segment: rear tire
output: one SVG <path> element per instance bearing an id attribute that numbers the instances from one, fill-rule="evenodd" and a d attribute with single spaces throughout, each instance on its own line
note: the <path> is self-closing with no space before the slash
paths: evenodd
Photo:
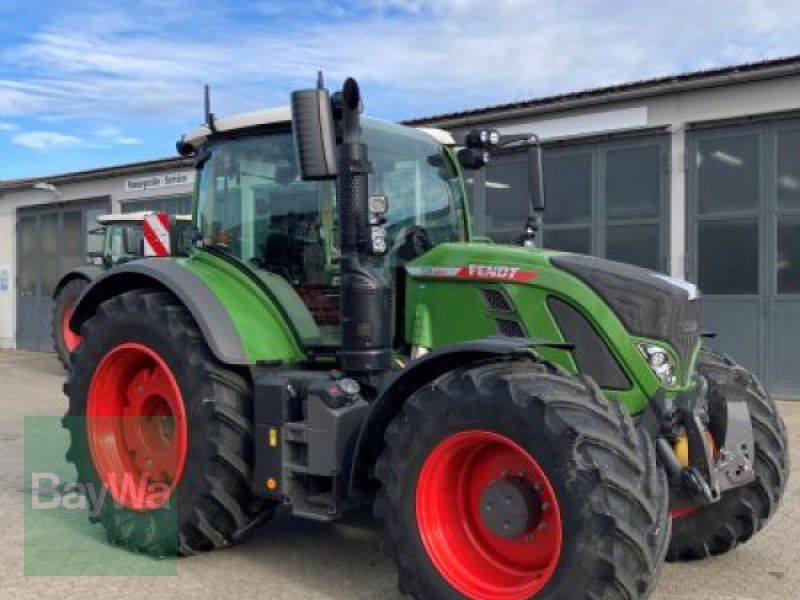
<path id="1" fill-rule="evenodd" d="M 63 423 L 71 438 L 67 459 L 75 464 L 80 482 L 101 489 L 113 471 L 98 472 L 98 464 L 125 465 L 126 449 L 133 458 L 144 446 L 134 448 L 120 414 L 130 414 L 131 398 L 157 376 L 174 383 L 176 391 L 168 400 L 173 409 L 155 413 L 159 415 L 171 414 L 173 440 L 179 431 L 185 434 L 184 441 L 175 445 L 179 470 L 167 505 L 150 510 L 113 503 L 111 493 L 96 507 L 90 498 L 90 520 L 103 524 L 109 540 L 132 550 L 157 555 L 192 554 L 229 545 L 262 520 L 270 517 L 276 504 L 254 496 L 250 489 L 253 455 L 252 424 L 252 386 L 246 377 L 216 361 L 188 311 L 169 293 L 137 289 L 105 301 L 82 328 L 83 342 L 73 355 L 72 371 L 64 387 L 70 405 Z M 104 423 L 114 442 L 100 444 L 90 438 L 90 430 Z M 133 478 L 153 478 L 160 472 L 157 458 L 143 472 L 133 469 Z M 124 416 L 136 424 L 155 417 Z M 157 398 L 170 396 L 155 389 Z M 132 472 L 123 469 L 122 478 Z M 86 414 L 109 415 L 91 417 Z"/>
<path id="2" fill-rule="evenodd" d="M 689 561 L 726 553 L 750 539 L 765 526 L 779 505 L 789 476 L 788 436 L 786 428 L 775 404 L 752 373 L 740 366 L 728 356 L 705 349 L 700 357 L 699 372 L 708 381 L 710 428 L 714 434 L 714 425 L 724 411 L 727 394 L 743 395 L 749 407 L 753 428 L 756 458 L 754 465 L 756 480 L 748 485 L 724 492 L 719 502 L 690 511 L 681 511 L 683 516 L 673 519 L 673 532 L 667 559 L 671 561 Z"/>
<path id="3" fill-rule="evenodd" d="M 51 333 L 58 359 L 67 370 L 70 365 L 70 355 L 80 343 L 80 337 L 69 330 L 68 324 L 78 300 L 85 289 L 90 285 L 90 281 L 82 277 L 70 281 L 63 286 L 55 298 L 51 327 Z"/>
<path id="4" fill-rule="evenodd" d="M 414 393 L 386 431 L 386 444 L 375 469 L 382 486 L 375 504 L 375 513 L 386 525 L 385 551 L 397 561 L 400 591 L 421 599 L 479 598 L 483 600 L 564 599 L 644 599 L 651 593 L 661 569 L 670 533 L 666 476 L 657 464 L 651 440 L 636 429 L 621 403 L 607 400 L 589 378 L 573 379 L 549 364 L 515 360 L 456 369 Z M 518 536 L 510 540 L 492 533 L 486 513 L 485 495 L 491 486 L 510 478 L 518 485 L 540 484 L 528 506 L 539 506 L 535 520 L 524 521 Z"/>

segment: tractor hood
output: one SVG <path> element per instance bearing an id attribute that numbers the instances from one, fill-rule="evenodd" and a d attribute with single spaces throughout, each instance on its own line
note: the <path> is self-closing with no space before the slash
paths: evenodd
<path id="1" fill-rule="evenodd" d="M 621 263 L 580 255 L 562 255 L 551 258 L 552 265 L 570 273 L 588 285 L 608 304 L 630 333 L 642 337 L 667 341 L 677 352 L 684 370 L 688 370 L 692 355 L 699 341 L 699 329 L 700 307 L 698 290 L 694 284 L 645 269 Z"/>
<path id="2" fill-rule="evenodd" d="M 456 284 L 464 291 L 458 295 L 452 285 L 447 286 L 451 291 L 450 310 L 454 317 L 475 294 L 467 291 L 463 286 L 471 282 L 487 303 L 491 302 L 487 295 L 490 288 L 501 290 L 513 306 L 524 334 L 533 337 L 550 337 L 554 332 L 541 328 L 542 309 L 553 311 L 549 300 L 556 298 L 568 303 L 580 312 L 607 341 L 617 346 L 621 354 L 632 345 L 611 332 L 618 330 L 630 341 L 630 337 L 665 341 L 672 347 L 684 375 L 691 371 L 691 361 L 699 341 L 699 293 L 693 284 L 645 269 L 593 257 L 543 250 L 532 250 L 519 247 L 472 243 L 439 245 L 406 267 L 409 278 L 424 288 L 419 296 L 423 301 L 432 294 L 431 284 L 435 281 Z M 497 327 L 500 334 L 509 335 L 503 327 Z M 464 314 L 462 318 L 475 318 Z"/>
<path id="3" fill-rule="evenodd" d="M 531 282 L 541 275 L 543 270 L 551 268 L 549 259 L 562 254 L 548 251 L 533 251 L 519 247 L 496 245 L 481 243 L 450 243 L 438 245 L 421 257 L 406 266 L 406 271 L 412 278 L 427 279 L 450 279 L 496 281 L 523 283 Z"/>

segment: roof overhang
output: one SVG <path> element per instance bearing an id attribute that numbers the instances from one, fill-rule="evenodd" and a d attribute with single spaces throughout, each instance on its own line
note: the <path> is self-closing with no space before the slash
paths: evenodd
<path id="1" fill-rule="evenodd" d="M 544 114 L 671 94 L 723 87 L 746 83 L 800 75 L 800 55 L 786 58 L 695 72 L 580 91 L 517 102 L 406 120 L 402 122 L 409 126 L 422 127 L 426 126 L 454 128 L 484 125 L 489 122 L 517 119 Z"/>

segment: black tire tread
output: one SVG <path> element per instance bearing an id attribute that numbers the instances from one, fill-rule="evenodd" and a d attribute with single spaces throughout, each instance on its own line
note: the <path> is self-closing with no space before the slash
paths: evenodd
<path id="1" fill-rule="evenodd" d="M 252 526 L 253 522 L 269 518 L 274 510 L 274 503 L 254 498 L 250 489 L 252 466 L 252 434 L 249 425 L 252 420 L 252 402 L 250 385 L 242 375 L 221 365 L 211 354 L 197 326 L 188 311 L 169 293 L 152 290 L 135 290 L 112 298 L 101 304 L 96 314 L 85 323 L 81 332 L 85 339 L 74 355 L 74 368 L 63 388 L 70 401 L 67 417 L 81 416 L 79 396 L 85 393 L 86 385 L 80 381 L 92 378 L 96 361 L 98 339 L 102 338 L 104 329 L 114 325 L 114 315 L 133 315 L 165 331 L 192 368 L 192 378 L 203 379 L 202 398 L 195 399 L 206 428 L 208 452 L 203 464 L 194 464 L 193 469 L 202 469 L 205 488 L 199 493 L 187 519 L 181 518 L 175 538 L 170 540 L 134 523 L 124 511 L 102 510 L 99 517 L 111 541 L 137 551 L 160 555 L 174 554 L 189 555 L 226 546 L 239 539 L 243 531 Z M 68 425 L 75 420 L 65 420 L 65 428 L 70 429 L 71 445 L 66 458 L 77 465 L 79 481 L 89 481 L 94 468 L 90 461 L 78 460 L 80 453 L 76 448 L 82 432 L 72 430 Z"/>
<path id="2" fill-rule="evenodd" d="M 591 527 L 582 533 L 581 573 L 575 574 L 580 581 L 565 582 L 573 575 L 562 575 L 560 582 L 551 582 L 537 598 L 564 598 L 566 588 L 571 599 L 606 599 L 635 600 L 646 598 L 652 590 L 660 572 L 670 533 L 670 522 L 666 515 L 668 498 L 665 476 L 656 462 L 652 442 L 635 428 L 626 410 L 617 401 L 606 399 L 597 385 L 587 377 L 572 378 L 548 362 L 514 361 L 467 366 L 449 373 L 413 394 L 385 433 L 386 446 L 377 463 L 375 472 L 382 485 L 375 503 L 375 513 L 386 525 L 385 552 L 397 562 L 401 591 L 419 598 L 434 598 L 429 581 L 420 572 L 409 532 L 400 527 L 403 505 L 403 476 L 411 469 L 409 448 L 434 429 L 437 421 L 444 422 L 449 411 L 459 409 L 479 411 L 481 406 L 494 405 L 507 400 L 515 407 L 508 419 L 526 417 L 527 426 L 549 440 L 568 440 L 569 450 L 563 457 L 576 481 L 592 482 L 583 488 L 585 506 L 590 507 Z M 465 403 L 465 398 L 477 398 L 476 403 Z"/>
<path id="3" fill-rule="evenodd" d="M 51 335 L 58 360 L 60 361 L 64 368 L 68 370 L 70 366 L 70 353 L 66 346 L 63 336 L 62 325 L 63 314 L 67 304 L 76 302 L 82 293 L 91 282 L 83 277 L 77 277 L 65 283 L 59 291 L 54 300 L 54 306 L 51 321 Z"/>

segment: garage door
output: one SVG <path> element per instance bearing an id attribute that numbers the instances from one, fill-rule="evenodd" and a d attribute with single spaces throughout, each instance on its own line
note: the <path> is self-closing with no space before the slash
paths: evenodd
<path id="1" fill-rule="evenodd" d="M 595 255 L 666 272 L 668 249 L 669 139 L 664 135 L 647 135 L 610 141 L 574 143 L 546 147 L 543 156 L 546 209 L 544 215 L 543 245 L 548 248 Z M 494 158 L 485 169 L 476 173 L 471 200 L 477 232 L 501 243 L 512 243 L 520 234 L 528 213 L 527 196 L 526 160 L 523 154 Z"/>
<path id="2" fill-rule="evenodd" d="M 715 128 L 690 132 L 688 140 L 689 172 L 689 272 L 704 293 L 704 311 L 706 326 L 718 334 L 709 345 L 729 353 L 758 374 L 774 395 L 800 398 L 800 220 L 800 121 L 781 121 L 769 123 Z"/>
<path id="3" fill-rule="evenodd" d="M 33 350 L 52 350 L 52 341 L 50 327 L 53 304 L 52 293 L 62 274 L 72 268 L 86 263 L 88 250 L 101 250 L 102 239 L 88 233 L 97 226 L 95 218 L 110 211 L 110 201 L 105 200 L 54 205 L 17 210 L 17 270 L 18 276 L 17 297 L 16 343 L 18 348 Z"/>

